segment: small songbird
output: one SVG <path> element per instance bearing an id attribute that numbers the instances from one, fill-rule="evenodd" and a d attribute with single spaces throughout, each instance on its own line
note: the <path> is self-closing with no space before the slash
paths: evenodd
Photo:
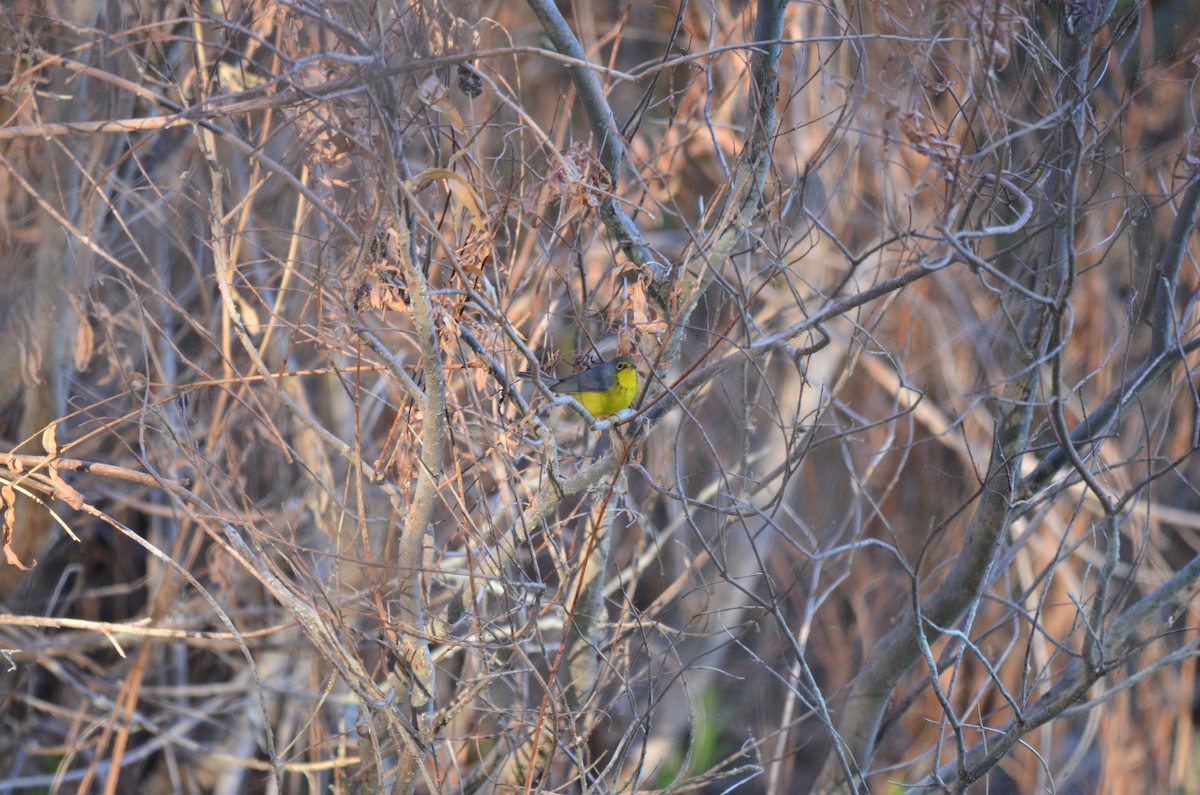
<path id="1" fill-rule="evenodd" d="M 550 390 L 558 394 L 569 395 L 578 401 L 589 413 L 598 418 L 614 414 L 629 406 L 637 395 L 639 383 L 638 374 L 633 358 L 628 355 L 621 355 L 610 361 L 601 363 L 559 380 L 547 379 Z M 529 373 L 524 372 L 519 374 L 528 377 Z"/>

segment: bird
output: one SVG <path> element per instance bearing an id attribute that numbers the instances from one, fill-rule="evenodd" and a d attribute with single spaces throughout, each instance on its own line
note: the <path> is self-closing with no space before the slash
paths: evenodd
<path id="1" fill-rule="evenodd" d="M 636 364 L 630 355 L 621 355 L 610 361 L 603 362 L 561 379 L 557 380 L 546 379 L 551 390 L 557 394 L 569 395 L 579 402 L 593 417 L 599 418 L 612 415 L 628 407 L 637 395 L 639 382 Z M 522 371 L 521 376 L 530 377 L 530 373 Z"/>

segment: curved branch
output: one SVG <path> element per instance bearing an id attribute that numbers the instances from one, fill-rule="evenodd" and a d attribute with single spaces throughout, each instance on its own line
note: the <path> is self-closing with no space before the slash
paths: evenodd
<path id="1" fill-rule="evenodd" d="M 1181 265 L 1187 251 L 1187 247 L 1200 207 L 1200 169 L 1196 169 L 1190 177 L 1165 249 L 1158 267 L 1159 275 L 1153 315 L 1153 331 L 1152 356 L 1160 355 L 1173 345 L 1177 337 L 1176 322 L 1173 312 Z"/>
<path id="2" fill-rule="evenodd" d="M 558 52 L 569 59 L 566 68 L 572 79 L 588 117 L 593 135 L 600 143 L 600 163 L 609 172 L 614 184 L 613 195 L 603 195 L 598 206 L 598 214 L 619 247 L 634 264 L 649 272 L 654 282 L 662 281 L 666 274 L 666 268 L 657 261 L 634 223 L 615 198 L 615 191 L 625 154 L 622 138 L 613 113 L 593 70 L 581 65 L 588 62 L 586 54 L 553 0 L 527 0 Z"/>

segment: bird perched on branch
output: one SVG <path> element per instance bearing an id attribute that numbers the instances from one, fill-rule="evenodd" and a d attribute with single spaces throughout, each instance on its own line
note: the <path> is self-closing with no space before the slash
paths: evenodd
<path id="1" fill-rule="evenodd" d="M 550 390 L 560 395 L 569 395 L 579 402 L 592 415 L 597 418 L 612 415 L 629 406 L 637 395 L 639 382 L 635 361 L 628 355 L 621 355 L 610 361 L 601 363 L 559 380 L 547 379 Z M 521 371 L 520 376 L 531 377 L 530 373 Z"/>

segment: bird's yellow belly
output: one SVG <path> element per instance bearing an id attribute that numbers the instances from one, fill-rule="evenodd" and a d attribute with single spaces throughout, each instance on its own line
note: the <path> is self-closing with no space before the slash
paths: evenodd
<path id="1" fill-rule="evenodd" d="M 571 395 L 577 400 L 595 417 L 601 417 L 613 414 L 629 406 L 635 397 L 637 389 L 636 384 L 627 387 L 619 384 L 606 391 L 582 391 Z"/>

